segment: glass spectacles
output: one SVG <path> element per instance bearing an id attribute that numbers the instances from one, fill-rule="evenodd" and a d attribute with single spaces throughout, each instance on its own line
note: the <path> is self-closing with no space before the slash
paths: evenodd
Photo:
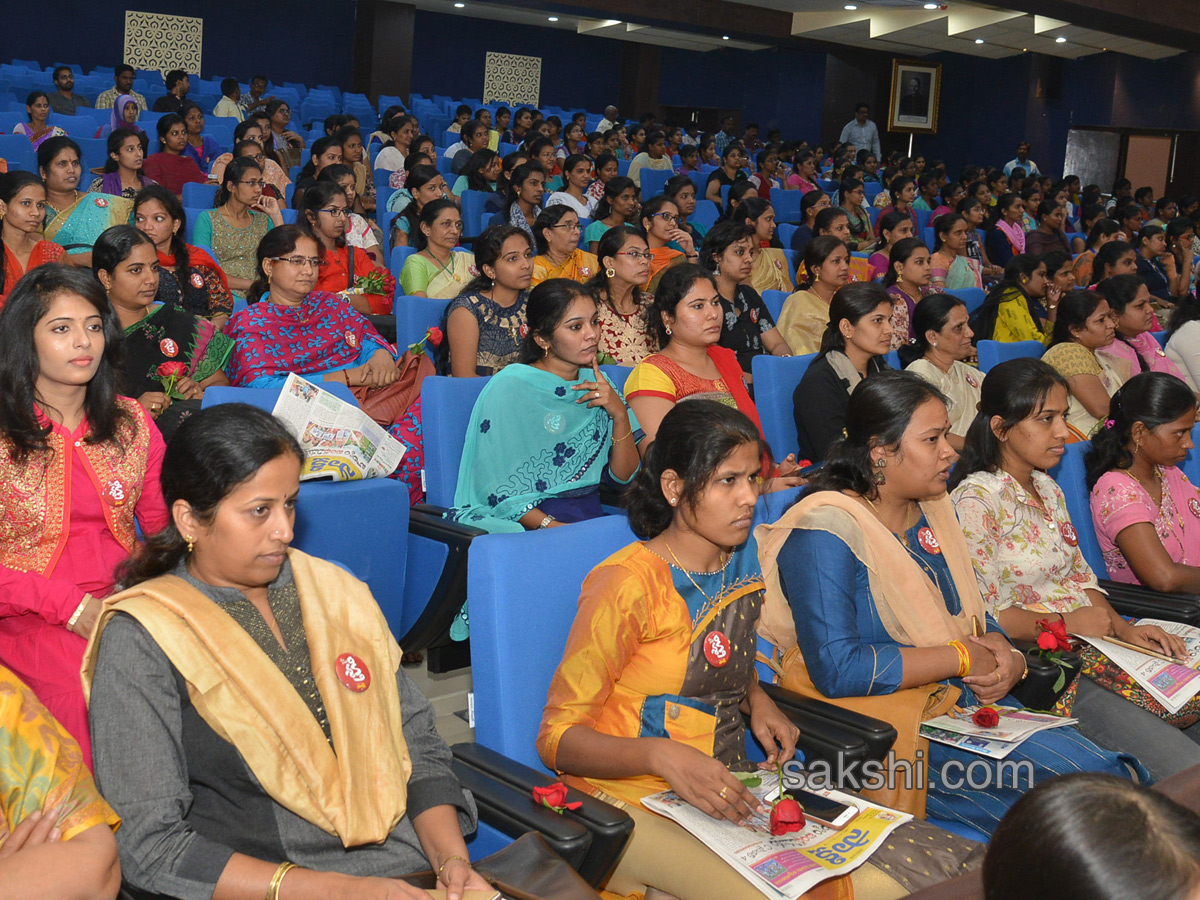
<path id="1" fill-rule="evenodd" d="M 548 227 L 552 229 L 560 229 L 570 231 L 576 231 L 580 230 L 581 225 L 577 222 L 572 223 L 561 223 L 549 226 Z"/>
<path id="2" fill-rule="evenodd" d="M 651 218 L 661 218 L 669 224 L 675 224 L 679 219 L 678 215 L 666 212 L 661 212 L 653 215 Z"/>
<path id="3" fill-rule="evenodd" d="M 633 260 L 641 260 L 652 261 L 654 257 L 652 253 L 648 251 L 643 252 L 635 251 L 630 251 L 626 252 L 618 252 L 616 256 L 626 256 Z"/>
<path id="4" fill-rule="evenodd" d="M 298 269 L 309 267 L 315 270 L 320 268 L 323 262 L 321 258 L 317 257 L 308 257 L 296 255 L 289 257 L 273 257 L 268 258 L 273 261 L 286 263 Z"/>
<path id="5" fill-rule="evenodd" d="M 344 218 L 349 212 L 348 208 L 325 208 L 317 210 L 319 212 L 323 212 L 328 214 L 335 219 Z"/>
<path id="6" fill-rule="evenodd" d="M 259 180 L 246 180 L 238 182 L 239 184 L 261 188 L 264 188 L 267 182 L 261 179 Z"/>

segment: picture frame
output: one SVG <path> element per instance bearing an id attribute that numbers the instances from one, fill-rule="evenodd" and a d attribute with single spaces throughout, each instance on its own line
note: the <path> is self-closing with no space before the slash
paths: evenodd
<path id="1" fill-rule="evenodd" d="M 924 134 L 937 134 L 942 65 L 912 60 L 893 60 L 893 67 L 888 120 L 888 131 Z"/>

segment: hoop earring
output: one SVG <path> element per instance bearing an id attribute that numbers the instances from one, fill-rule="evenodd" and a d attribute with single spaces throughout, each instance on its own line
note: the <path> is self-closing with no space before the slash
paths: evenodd
<path id="1" fill-rule="evenodd" d="M 606 278 L 611 279 L 615 277 L 615 271 L 612 267 L 608 267 L 605 271 Z"/>
<path id="2" fill-rule="evenodd" d="M 886 467 L 886 461 L 882 458 L 878 458 L 874 464 L 875 468 L 871 476 L 873 483 L 877 485 L 882 485 L 886 483 L 886 478 L 885 474 L 882 470 Z"/>

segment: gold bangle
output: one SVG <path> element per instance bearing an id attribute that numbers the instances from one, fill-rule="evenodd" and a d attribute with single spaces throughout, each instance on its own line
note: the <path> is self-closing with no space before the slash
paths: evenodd
<path id="1" fill-rule="evenodd" d="M 89 593 L 85 593 L 84 597 L 74 612 L 66 623 L 66 627 L 69 631 L 74 628 L 92 597 Z"/>
<path id="2" fill-rule="evenodd" d="M 297 867 L 296 864 L 286 861 L 279 865 L 271 879 L 266 897 L 266 900 L 278 900 L 280 888 L 284 877 L 290 870 Z"/>
<path id="3" fill-rule="evenodd" d="M 1018 654 L 1022 661 L 1023 665 L 1023 671 L 1019 681 L 1023 681 L 1027 676 L 1029 672 L 1028 660 L 1025 654 L 1019 649 L 1015 647 L 1010 647 L 1011 652 Z"/>
<path id="4" fill-rule="evenodd" d="M 970 659 L 969 652 L 963 642 L 958 640 L 948 642 L 947 646 L 953 648 L 958 655 L 959 665 L 957 673 L 957 677 L 961 678 L 969 674 L 970 668 Z"/>
<path id="5" fill-rule="evenodd" d="M 629 431 L 626 435 L 619 438 L 614 437 L 613 442 L 614 444 L 628 439 L 632 436 L 633 432 L 632 426 Z"/>
<path id="6" fill-rule="evenodd" d="M 439 867 L 437 874 L 438 878 L 440 879 L 445 868 L 451 861 L 458 860 L 463 862 L 470 867 L 470 862 L 462 856 L 455 854 L 446 858 Z"/>

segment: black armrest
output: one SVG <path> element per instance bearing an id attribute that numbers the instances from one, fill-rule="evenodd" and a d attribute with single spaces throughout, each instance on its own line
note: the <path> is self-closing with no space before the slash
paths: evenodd
<path id="1" fill-rule="evenodd" d="M 409 586 L 419 584 L 413 564 L 420 557 L 416 543 L 431 542 L 445 546 L 445 555 L 440 572 L 428 592 L 413 586 L 420 593 L 412 594 L 406 585 L 405 602 L 421 606 L 421 613 L 405 635 L 396 637 L 404 651 L 427 651 L 430 672 L 440 673 L 469 665 L 469 647 L 467 642 L 452 642 L 449 637 L 449 627 L 466 599 L 467 555 L 470 542 L 487 531 L 456 522 L 444 515 L 444 509 L 419 503 L 410 510 L 409 537 Z"/>
<path id="2" fill-rule="evenodd" d="M 804 726 L 791 714 L 793 710 L 818 727 L 823 723 L 828 723 L 823 727 L 839 729 L 842 734 L 856 736 L 865 746 L 865 759 L 882 760 L 893 745 L 897 737 L 897 732 L 891 724 L 839 706 L 832 702 L 804 697 L 767 682 L 760 682 L 760 686 L 776 703 L 802 730 L 801 741 L 805 741 Z"/>
<path id="3" fill-rule="evenodd" d="M 1110 604 L 1119 614 L 1140 618 L 1156 618 L 1200 627 L 1200 595 L 1192 594 L 1159 592 L 1143 586 L 1126 584 L 1108 580 L 1099 580 L 1100 587 L 1107 593 Z"/>
<path id="4" fill-rule="evenodd" d="M 587 830 L 590 836 L 590 844 L 585 857 L 579 864 L 572 863 L 581 876 L 594 886 L 602 885 L 611 873 L 633 829 L 633 820 L 627 813 L 609 804 L 573 789 L 569 789 L 568 801 L 582 801 L 581 809 L 565 813 L 561 818 L 570 819 Z M 508 787 L 515 793 L 514 802 L 559 817 L 546 808 L 537 806 L 531 798 L 531 788 L 553 783 L 553 777 L 517 762 L 477 743 L 460 743 L 452 747 L 456 771 L 471 771 Z M 505 813 L 508 818 L 518 819 L 519 808 Z M 488 822 L 503 831 L 502 826 Z"/>
<path id="5" fill-rule="evenodd" d="M 533 803 L 529 795 L 455 759 L 452 763 L 452 767 L 462 786 L 471 792 L 477 805 L 480 820 L 513 839 L 532 830 L 540 833 L 555 852 L 577 870 L 586 858 L 593 837 L 587 828 L 574 819 Z"/>

